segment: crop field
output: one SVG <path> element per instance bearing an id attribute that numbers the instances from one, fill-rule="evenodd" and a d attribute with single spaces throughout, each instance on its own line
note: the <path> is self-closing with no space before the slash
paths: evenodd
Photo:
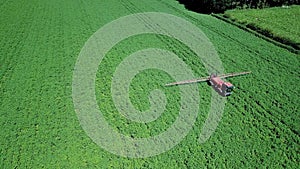
<path id="1" fill-rule="evenodd" d="M 298 168 L 300 161 L 300 138 L 299 89 L 300 60 L 299 56 L 209 15 L 196 14 L 187 10 L 175 0 L 121 0 L 99 1 L 64 0 L 38 1 L 5 0 L 0 2 L 0 127 L 0 168 L 253 168 Z M 232 96 L 228 97 L 224 112 L 216 130 L 206 142 L 200 144 L 198 139 L 210 108 L 211 88 L 205 83 L 196 84 L 199 90 L 199 113 L 192 128 L 179 144 L 168 151 L 148 158 L 132 158 L 115 155 L 98 146 L 86 133 L 77 117 L 72 98 L 72 89 L 73 71 L 78 57 L 87 40 L 101 27 L 123 16 L 143 12 L 161 12 L 178 16 L 195 25 L 205 33 L 217 51 L 226 73 L 235 72 L 252 71 L 250 75 L 228 79 L 236 88 Z M 117 66 L 130 54 L 148 48 L 158 48 L 172 52 L 190 67 L 196 77 L 208 76 L 204 66 L 191 49 L 177 40 L 163 35 L 141 34 L 124 39 L 109 50 L 99 65 L 95 81 L 95 91 L 97 103 L 104 117 L 114 130 L 132 138 L 142 138 L 154 136 L 166 130 L 176 121 L 180 107 L 180 93 L 178 87 L 167 87 L 163 85 L 175 80 L 164 71 L 153 69 L 145 69 L 132 79 L 129 90 L 129 98 L 136 109 L 144 111 L 150 108 L 149 95 L 155 88 L 165 92 L 167 102 L 166 109 L 157 120 L 147 123 L 140 123 L 131 121 L 120 114 L 114 104 L 111 92 L 112 78 Z"/>
<path id="2" fill-rule="evenodd" d="M 275 38 L 280 38 L 287 41 L 293 43 L 295 47 L 300 48 L 300 24 L 299 20 L 300 14 L 300 5 L 294 5 L 292 6 L 288 6 L 269 8 L 259 10 L 255 9 L 239 10 L 230 10 L 225 12 L 225 16 L 229 17 L 231 19 L 243 24 L 247 25 L 251 24 L 259 30 L 261 30 L 269 34 Z"/>

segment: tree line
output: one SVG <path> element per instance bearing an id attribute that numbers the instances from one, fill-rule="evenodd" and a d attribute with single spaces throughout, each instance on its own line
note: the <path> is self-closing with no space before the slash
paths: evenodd
<path id="1" fill-rule="evenodd" d="M 202 13 L 210 13 L 214 12 L 215 13 L 221 13 L 228 9 L 243 8 L 258 8 L 273 7 L 287 5 L 291 5 L 295 4 L 299 5 L 300 4 L 300 0 L 177 0 L 181 3 L 185 5 L 185 7 L 191 10 Z"/>

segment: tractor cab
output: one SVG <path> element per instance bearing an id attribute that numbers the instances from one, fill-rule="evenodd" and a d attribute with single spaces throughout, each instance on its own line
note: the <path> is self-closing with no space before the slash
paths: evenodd
<path id="1" fill-rule="evenodd" d="M 232 91 L 233 91 L 234 87 L 231 83 L 227 82 L 224 83 L 226 87 L 225 88 L 225 96 L 227 96 L 231 95 Z"/>

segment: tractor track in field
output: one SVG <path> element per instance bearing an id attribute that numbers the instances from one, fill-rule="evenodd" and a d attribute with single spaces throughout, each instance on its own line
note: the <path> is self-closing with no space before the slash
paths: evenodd
<path id="1" fill-rule="evenodd" d="M 252 50 L 252 48 L 233 38 L 228 36 L 224 33 L 218 32 L 220 31 L 215 30 L 215 28 L 207 24 L 203 24 L 199 19 L 193 17 L 174 7 L 167 3 L 160 0 L 156 0 L 159 2 L 164 4 L 168 7 L 176 11 L 174 12 L 179 12 L 186 17 L 198 23 L 200 22 L 202 26 L 206 27 L 206 28 L 215 33 L 231 41 L 236 43 L 246 49 L 251 53 L 252 53 L 257 56 L 259 56 L 259 52 L 255 51 Z M 299 131 L 295 130 L 289 125 L 274 114 L 269 111 L 265 110 L 265 107 L 259 104 L 260 103 L 253 102 L 255 105 L 255 107 L 261 107 L 264 113 L 262 114 L 258 112 L 254 112 L 257 114 L 262 118 L 267 120 L 273 124 L 274 122 L 279 124 L 280 125 L 284 126 L 292 133 L 296 136 L 299 136 Z M 125 2 L 121 1 L 123 6 L 129 11 L 133 14 L 142 12 L 136 5 L 129 1 Z M 159 30 L 163 29 L 160 27 L 151 25 L 145 18 L 148 18 L 146 17 L 140 17 L 140 20 L 146 24 L 154 30 Z M 269 60 L 269 58 L 268 58 L 258 57 L 268 62 L 272 61 L 272 64 L 276 64 L 279 67 L 285 67 L 282 64 L 275 60 Z M 158 37 L 161 41 L 165 43 L 169 46 L 170 43 L 169 40 L 159 37 Z M 184 49 L 184 53 L 186 54 L 190 53 Z M 293 137 L 297 142 L 298 144 L 299 142 L 297 139 Z M 251 99 L 248 99 L 247 102 L 252 101 Z M 168 32 L 167 30 L 163 30 L 163 31 Z M 254 92 L 253 95 L 255 95 Z"/>
<path id="2" fill-rule="evenodd" d="M 272 59 L 273 57 L 270 55 L 263 57 L 261 55 L 259 51 L 253 50 L 253 48 L 246 45 L 241 42 L 240 41 L 229 36 L 224 33 L 222 33 L 214 28 L 207 24 L 205 24 L 198 19 L 189 15 L 185 13 L 181 10 L 176 8 L 169 4 L 160 0 L 156 0 L 159 2 L 166 5 L 168 7 L 172 9 L 176 12 L 181 13 L 179 14 L 183 15 L 197 23 L 201 23 L 202 24 L 200 25 L 205 27 L 209 30 L 226 39 L 229 39 L 231 42 L 236 43 L 240 46 L 243 46 L 249 53 L 254 55 L 263 60 L 268 64 L 271 63 L 282 69 L 284 69 L 287 67 L 289 67 L 289 65 L 285 65 L 280 61 L 279 61 Z M 126 1 L 130 3 L 130 5 L 123 4 L 130 12 L 135 13 L 141 12 L 132 2 L 128 1 Z M 189 52 L 184 50 L 185 54 L 188 54 Z M 242 59 L 243 60 L 248 61 L 241 57 L 240 60 Z M 213 67 L 211 64 L 210 67 Z M 256 59 L 257 60 L 255 56 L 254 59 Z M 131 6 L 132 8 L 129 7 Z"/>
<path id="3" fill-rule="evenodd" d="M 161 0 L 155 0 L 157 1 L 172 9 L 176 12 L 182 15 L 196 23 L 201 23 L 201 27 L 202 26 L 206 28 L 210 31 L 214 32 L 214 33 L 219 35 L 224 38 L 229 40 L 232 42 L 236 43 L 240 46 L 241 46 L 250 53 L 252 53 L 262 59 L 268 62 L 270 61 L 275 64 L 279 67 L 284 68 L 290 65 L 281 65 L 284 64 L 274 59 L 270 59 L 273 58 L 270 56 L 266 58 L 261 56 L 261 54 L 257 51 L 256 51 L 252 49 L 254 48 L 250 47 L 237 39 L 229 36 L 215 29 L 215 27 L 213 27 L 192 16 L 189 15 L 183 11 Z"/>
<path id="4" fill-rule="evenodd" d="M 125 1 L 125 2 L 121 0 L 122 5 L 130 12 L 133 14 L 138 13 L 142 13 L 142 12 L 136 5 L 129 1 Z M 161 30 L 169 34 L 168 30 L 163 29 L 159 26 L 151 24 L 148 23 L 152 21 L 150 20 L 146 20 L 148 17 L 146 15 L 140 14 L 144 16 L 138 18 L 143 22 L 150 28 L 155 31 L 156 30 Z M 174 49 L 173 42 L 168 39 L 159 36 L 155 36 L 161 41 L 167 45 L 170 49 Z M 186 46 L 181 43 L 180 44 L 181 51 L 184 56 L 189 55 L 190 55 L 191 51 L 186 49 Z M 217 68 L 202 58 L 201 61 L 206 64 L 206 65 L 214 70 L 218 70 Z M 176 23 L 173 24 L 176 24 L 179 28 L 183 28 L 181 27 L 183 26 Z M 205 76 L 207 74 L 201 74 L 201 76 Z M 192 34 L 191 31 L 190 33 Z M 198 35 L 193 35 L 196 36 Z M 129 4 L 131 5 L 128 5 Z"/>
<path id="5" fill-rule="evenodd" d="M 252 47 L 248 46 L 241 42 L 239 40 L 229 36 L 217 30 L 213 27 L 205 23 L 194 17 L 187 14 L 181 10 L 176 8 L 169 4 L 160 0 L 157 0 L 158 2 L 163 4 L 170 9 L 170 8 L 174 10 L 176 12 L 182 15 L 196 23 L 201 23 L 201 27 L 202 26 L 206 28 L 210 31 L 214 32 L 215 34 L 219 35 L 224 38 L 227 39 L 232 42 L 238 44 L 238 46 L 241 46 L 247 51 L 253 55 L 263 60 L 267 63 L 271 63 L 282 69 L 284 69 L 290 65 L 283 65 L 283 63 L 279 61 L 270 58 L 272 58 L 271 54 L 266 57 L 262 57 L 259 51 L 253 49 Z M 123 6 L 124 6 L 132 13 L 138 13 L 143 12 L 136 7 L 136 5 L 129 1 L 123 2 Z M 184 51 L 186 56 L 186 54 L 190 54 L 188 53 L 190 52 Z M 130 3 L 129 4 L 131 5 L 127 5 L 124 3 Z M 212 67 L 214 66 L 210 65 L 208 66 Z M 164 41 L 166 42 L 163 38 L 162 41 Z M 154 8 L 151 9 L 155 10 Z M 179 25 L 178 25 L 179 27 L 181 26 Z"/>
<path id="6" fill-rule="evenodd" d="M 123 0 L 121 0 L 121 1 L 123 5 L 127 10 L 133 14 L 138 13 L 142 13 L 142 11 L 137 8 L 136 5 L 135 5 L 129 1 L 123 2 Z M 139 17 L 140 20 L 145 23 L 145 25 L 149 27 L 150 28 L 155 31 L 156 30 L 164 30 L 162 31 L 168 33 L 168 31 L 163 29 L 160 27 L 153 24 L 148 24 L 152 21 L 150 20 L 146 20 L 145 18 L 149 19 L 148 18 L 146 15 L 142 15 L 145 17 Z M 167 39 L 163 38 L 159 36 L 156 37 L 158 38 L 163 42 L 169 47 L 172 47 L 172 45 L 170 45 L 170 43 L 171 41 Z M 131 5 L 126 5 L 126 3 L 128 3 Z"/>

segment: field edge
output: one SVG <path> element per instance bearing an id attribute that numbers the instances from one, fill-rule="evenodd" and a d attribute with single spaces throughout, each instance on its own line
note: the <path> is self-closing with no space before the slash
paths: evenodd
<path id="1" fill-rule="evenodd" d="M 280 37 L 275 35 L 268 30 L 262 28 L 254 24 L 244 24 L 237 22 L 239 21 L 234 20 L 229 16 L 225 14 L 211 14 L 211 16 L 212 16 L 227 23 L 231 24 L 243 30 L 253 34 L 258 37 L 263 39 L 275 45 L 285 49 L 291 52 L 296 54 L 300 54 L 300 47 L 297 43 L 283 37 Z"/>

